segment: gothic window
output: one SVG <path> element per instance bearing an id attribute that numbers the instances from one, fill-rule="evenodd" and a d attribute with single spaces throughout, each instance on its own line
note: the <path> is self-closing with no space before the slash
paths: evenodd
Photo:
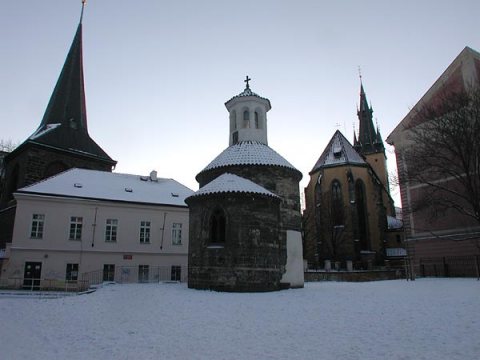
<path id="1" fill-rule="evenodd" d="M 255 111 L 255 128 L 258 129 L 259 129 L 259 115 L 257 111 Z"/>
<path id="2" fill-rule="evenodd" d="M 332 180 L 331 191 L 332 196 L 331 201 L 331 205 L 332 225 L 343 225 L 344 223 L 343 198 L 342 194 L 341 185 L 338 180 Z"/>
<path id="3" fill-rule="evenodd" d="M 244 128 L 250 128 L 250 115 L 248 110 L 244 110 L 243 114 Z"/>
<path id="4" fill-rule="evenodd" d="M 363 182 L 359 178 L 355 184 L 355 198 L 358 221 L 360 246 L 360 250 L 369 250 L 368 241 L 367 239 L 368 233 L 367 212 L 366 209 L 366 201 L 365 190 Z"/>
<path id="5" fill-rule="evenodd" d="M 210 219 L 210 243 L 224 243 L 226 238 L 226 219 L 224 211 L 218 208 L 213 212 L 213 213 Z"/>

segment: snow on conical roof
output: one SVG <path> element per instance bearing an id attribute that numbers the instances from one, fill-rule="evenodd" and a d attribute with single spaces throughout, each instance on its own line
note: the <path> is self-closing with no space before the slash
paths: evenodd
<path id="1" fill-rule="evenodd" d="M 279 197 L 261 186 L 249 180 L 230 173 L 224 173 L 213 180 L 201 188 L 189 197 L 194 197 L 222 193 L 245 193 L 258 194 L 271 197 L 278 198 Z"/>
<path id="2" fill-rule="evenodd" d="M 362 165 L 366 165 L 366 163 L 363 159 L 343 135 L 339 130 L 337 130 L 310 173 L 312 173 L 321 168 L 340 165 L 349 164 Z"/>
<path id="3" fill-rule="evenodd" d="M 296 168 L 280 155 L 268 146 L 262 143 L 254 141 L 248 141 L 244 142 L 241 142 L 231 146 L 226 149 L 220 154 L 209 164 L 203 169 L 200 173 L 217 168 L 236 165 L 262 165 L 283 167 L 298 171 Z"/>

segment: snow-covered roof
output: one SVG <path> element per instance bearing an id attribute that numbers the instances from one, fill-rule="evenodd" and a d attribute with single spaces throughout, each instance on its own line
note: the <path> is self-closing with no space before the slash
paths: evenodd
<path id="1" fill-rule="evenodd" d="M 391 230 L 401 229 L 403 226 L 403 224 L 402 220 L 396 218 L 391 216 L 387 216 L 387 221 L 388 229 Z"/>
<path id="2" fill-rule="evenodd" d="M 195 197 L 205 195 L 215 194 L 222 193 L 244 193 L 259 194 L 276 198 L 280 198 L 279 197 L 261 186 L 249 180 L 230 173 L 224 173 L 213 180 L 201 188 L 190 197 Z"/>
<path id="3" fill-rule="evenodd" d="M 155 181 L 149 176 L 143 176 L 74 168 L 29 186 L 19 189 L 17 193 L 92 199 L 161 205 L 180 206 L 186 206 L 184 199 L 193 194 L 192 190 L 172 179 L 159 178 Z"/>
<path id="4" fill-rule="evenodd" d="M 284 167 L 299 171 L 296 168 L 275 151 L 266 145 L 262 143 L 254 141 L 248 141 L 235 144 L 227 148 L 200 172 L 201 173 L 212 169 L 236 165 L 264 165 Z"/>
<path id="5" fill-rule="evenodd" d="M 251 90 L 249 87 L 246 87 L 242 92 L 235 96 L 234 96 L 224 104 L 228 107 L 228 103 L 229 103 L 233 100 L 240 98 L 252 96 L 256 97 L 267 102 L 269 107 L 271 108 L 270 100 L 259 95 L 252 91 Z"/>
<path id="6" fill-rule="evenodd" d="M 342 165 L 347 164 L 366 165 L 366 163 L 363 159 L 343 135 L 340 131 L 337 130 L 331 139 L 329 143 L 315 165 L 311 171 L 311 173 L 321 168 L 326 167 Z"/>

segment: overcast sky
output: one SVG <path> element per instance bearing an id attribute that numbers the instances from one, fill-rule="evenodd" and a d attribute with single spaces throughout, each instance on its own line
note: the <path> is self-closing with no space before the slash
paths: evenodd
<path id="1" fill-rule="evenodd" d="M 338 127 L 352 143 L 354 125 L 358 129 L 356 111 L 359 100 L 359 66 L 363 77 L 363 84 L 384 140 L 466 45 L 480 51 L 478 24 L 480 0 L 377 1 L 269 0 L 183 0 L 173 1 L 151 0 L 88 0 L 83 19 L 84 66 L 89 130 L 91 136 L 118 164 L 115 171 L 136 174 L 147 174 L 155 168 L 161 177 L 173 178 L 195 190 L 199 188 L 193 177 L 228 146 L 228 114 L 223 103 L 244 89 L 244 77 L 250 75 L 252 91 L 271 100 L 272 110 L 268 113 L 269 129 L 269 145 L 304 173 L 300 191 L 308 184 L 310 171 Z M 22 142 L 38 128 L 72 41 L 80 16 L 81 0 L 5 1 L 0 1 L 0 99 L 1 139 Z M 393 149 L 388 146 L 389 170 L 394 170 L 395 162 Z M 397 192 L 393 196 L 399 205 Z"/>

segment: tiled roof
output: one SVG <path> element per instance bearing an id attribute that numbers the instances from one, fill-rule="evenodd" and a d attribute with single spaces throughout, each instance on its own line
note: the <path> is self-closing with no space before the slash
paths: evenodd
<path id="1" fill-rule="evenodd" d="M 254 141 L 247 141 L 238 143 L 227 148 L 200 172 L 201 173 L 212 169 L 235 165 L 266 165 L 284 167 L 299 171 L 297 169 L 280 155 L 268 146 L 262 143 Z"/>
<path id="2" fill-rule="evenodd" d="M 231 99 L 226 102 L 227 103 L 233 100 L 233 99 L 250 96 L 254 96 L 267 101 L 270 103 L 269 99 L 262 97 L 254 92 L 248 87 L 243 90 L 242 92 L 237 95 L 232 97 Z"/>
<path id="3" fill-rule="evenodd" d="M 317 170 L 321 168 L 342 165 L 348 164 L 361 165 L 366 165 L 366 163 L 353 147 L 338 129 L 331 139 L 329 143 L 313 168 L 310 173 L 312 173 Z"/>
<path id="4" fill-rule="evenodd" d="M 242 193 L 259 194 L 276 198 L 280 198 L 278 196 L 267 190 L 261 186 L 249 180 L 230 173 L 224 173 L 213 180 L 201 188 L 190 197 L 195 197 L 205 195 L 215 194 L 222 193 Z"/>
<path id="5" fill-rule="evenodd" d="M 100 171 L 74 168 L 29 186 L 19 189 L 16 193 L 78 198 L 151 204 L 160 205 L 186 206 L 184 199 L 194 193 L 192 190 L 172 179 L 158 178 L 157 180 L 153 180 L 148 176 L 115 173 Z"/>

